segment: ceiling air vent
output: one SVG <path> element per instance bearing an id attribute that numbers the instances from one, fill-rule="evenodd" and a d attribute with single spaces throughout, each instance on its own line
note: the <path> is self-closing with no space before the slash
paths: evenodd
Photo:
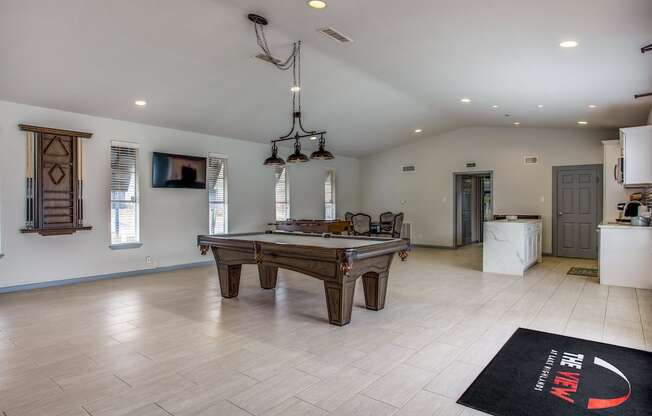
<path id="1" fill-rule="evenodd" d="M 317 31 L 328 37 L 335 40 L 340 43 L 348 43 L 353 42 L 353 40 L 347 36 L 330 27 L 324 27 L 326 28 L 321 28 Z"/>
<path id="2" fill-rule="evenodd" d="M 402 172 L 405 173 L 412 173 L 416 171 L 416 169 L 415 165 L 406 165 L 402 166 Z"/>
<path id="3" fill-rule="evenodd" d="M 525 165 L 529 165 L 538 164 L 539 162 L 539 160 L 537 156 L 525 156 L 524 159 L 524 163 Z"/>
<path id="4" fill-rule="evenodd" d="M 262 53 L 255 56 L 255 57 L 268 63 L 282 64 L 281 63 L 283 62 L 281 60 L 274 57 L 273 56 L 271 57 L 265 54 Z"/>

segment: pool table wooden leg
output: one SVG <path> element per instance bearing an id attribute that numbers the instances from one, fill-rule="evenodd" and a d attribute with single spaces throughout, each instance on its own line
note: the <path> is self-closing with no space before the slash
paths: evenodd
<path id="1" fill-rule="evenodd" d="M 266 289 L 275 289 L 277 281 L 278 267 L 264 264 L 258 264 L 258 269 L 259 277 L 261 288 Z"/>
<path id="2" fill-rule="evenodd" d="M 237 297 L 239 292 L 240 277 L 241 273 L 242 265 L 231 265 L 221 264 L 217 263 L 219 281 L 222 297 L 227 298 Z"/>
<path id="3" fill-rule="evenodd" d="M 384 308 L 387 289 L 388 276 L 387 272 L 382 273 L 368 272 L 362 276 L 366 308 L 372 310 L 381 310 Z"/>
<path id="4" fill-rule="evenodd" d="M 350 322 L 355 288 L 355 280 L 354 280 L 341 283 L 329 281 L 324 281 L 324 285 L 329 318 L 329 322 L 334 325 L 343 326 Z"/>

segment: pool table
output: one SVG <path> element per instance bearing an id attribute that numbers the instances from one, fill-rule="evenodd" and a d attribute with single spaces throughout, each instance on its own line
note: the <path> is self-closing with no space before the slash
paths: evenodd
<path id="1" fill-rule="evenodd" d="M 342 326 L 350 323 L 356 281 L 361 276 L 364 289 L 366 309 L 379 310 L 384 308 L 389 271 L 395 252 L 404 260 L 407 256 L 408 246 L 407 240 L 387 238 L 360 237 L 295 233 L 274 231 L 276 232 L 221 235 L 198 235 L 198 244 L 203 255 L 212 250 L 217 266 L 219 282 L 222 296 L 226 298 L 238 297 L 241 269 L 243 264 L 257 264 L 261 288 L 272 289 L 276 286 L 278 268 L 289 269 L 323 281 L 329 320 L 331 324 Z"/>

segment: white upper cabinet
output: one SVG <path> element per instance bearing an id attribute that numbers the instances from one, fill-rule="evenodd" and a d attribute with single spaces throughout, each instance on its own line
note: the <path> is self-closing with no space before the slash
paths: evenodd
<path id="1" fill-rule="evenodd" d="M 620 129 L 620 144 L 622 148 L 624 160 L 624 175 L 623 182 L 625 186 L 644 186 L 652 184 L 652 126 L 643 126 L 639 127 L 625 128 Z"/>

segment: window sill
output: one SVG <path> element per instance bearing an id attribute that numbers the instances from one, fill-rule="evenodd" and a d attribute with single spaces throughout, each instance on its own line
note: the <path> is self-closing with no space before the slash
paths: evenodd
<path id="1" fill-rule="evenodd" d="M 108 247 L 112 250 L 118 250 L 135 249 L 139 248 L 144 244 L 142 243 L 139 242 L 135 243 L 129 243 L 113 244 Z"/>

